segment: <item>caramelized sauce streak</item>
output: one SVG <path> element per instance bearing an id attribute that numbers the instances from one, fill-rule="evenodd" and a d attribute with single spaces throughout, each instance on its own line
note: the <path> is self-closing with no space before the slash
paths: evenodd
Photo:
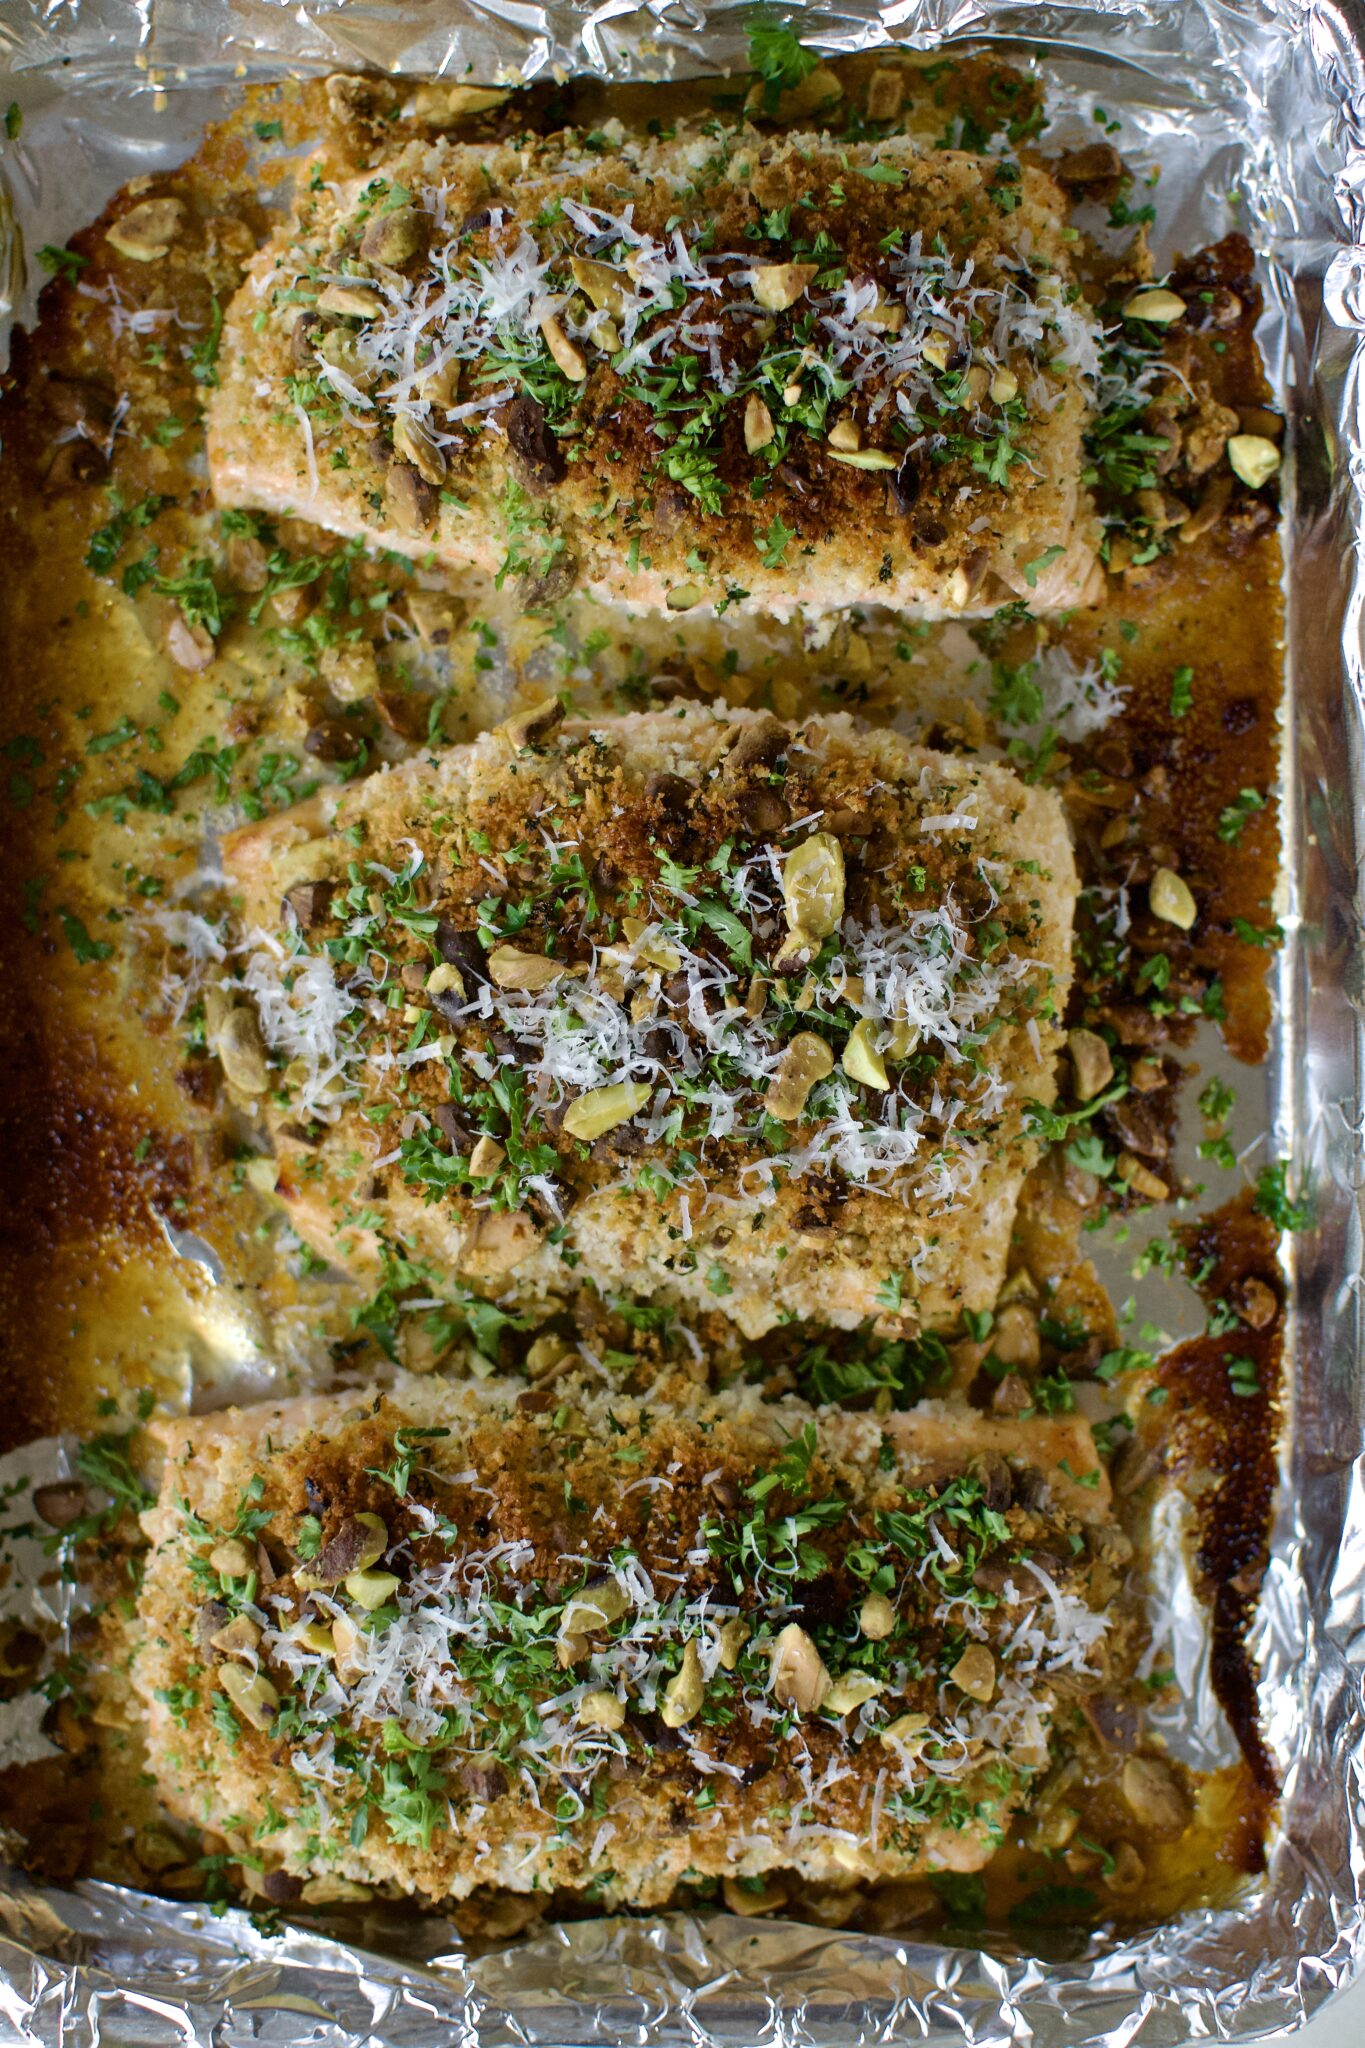
<path id="1" fill-rule="evenodd" d="M 1160 1362 L 1160 1381 L 1166 1390 L 1172 1455 L 1184 1478 L 1199 1477 L 1193 1490 L 1198 1534 L 1196 1561 L 1211 1613 L 1213 1687 L 1244 1752 L 1262 1815 L 1279 1787 L 1259 1726 L 1255 1670 L 1245 1642 L 1268 1557 L 1268 1535 L 1276 1475 L 1275 1449 L 1281 1416 L 1283 1313 L 1274 1228 L 1253 1209 L 1249 1191 L 1179 1233 L 1195 1273 L 1208 1266 L 1198 1285 L 1207 1303 L 1236 1302 L 1244 1281 L 1255 1280 L 1272 1289 L 1281 1304 L 1273 1319 L 1260 1331 L 1240 1322 L 1223 1337 L 1204 1336 L 1184 1342 Z M 1259 1391 L 1245 1396 L 1234 1392 L 1228 1359 L 1252 1359 Z"/>

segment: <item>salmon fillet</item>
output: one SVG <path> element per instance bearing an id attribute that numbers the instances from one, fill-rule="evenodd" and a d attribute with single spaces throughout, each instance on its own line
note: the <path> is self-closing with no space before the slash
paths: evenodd
<path id="1" fill-rule="evenodd" d="M 572 590 L 654 606 L 837 607 L 867 601 L 933 614 L 987 614 L 1016 595 L 1040 612 L 1094 599 L 1099 531 L 1081 482 L 1099 333 L 1074 277 L 1063 193 L 1042 168 L 889 139 L 847 143 L 708 123 L 659 140 L 555 135 L 484 147 L 443 140 L 402 146 L 348 183 L 301 178 L 295 216 L 264 245 L 227 313 L 208 419 L 208 455 L 218 504 L 284 513 L 461 571 L 481 570 L 543 604 Z"/>
<path id="2" fill-rule="evenodd" d="M 331 790 L 226 840 L 224 860 L 239 912 L 238 977 L 209 991 L 209 1036 L 234 1090 L 268 1126 L 278 1162 L 278 1192 L 303 1239 L 369 1283 L 401 1256 L 413 1285 L 509 1285 L 523 1305 L 560 1297 L 583 1281 L 726 1313 L 750 1336 L 797 1315 L 848 1327 L 891 1310 L 908 1332 L 992 1305 L 1003 1274 L 1018 1186 L 1036 1154 L 1025 1105 L 1049 1100 L 1070 974 L 1076 875 L 1060 801 L 1002 766 L 946 756 L 835 715 L 790 728 L 768 715 L 690 707 L 591 722 L 563 719 L 552 701 L 480 739 Z"/>
<path id="3" fill-rule="evenodd" d="M 1135 1626 L 1119 1589 L 1131 1547 L 1112 1520 L 1107 1478 L 1082 1419 L 992 1422 L 983 1448 L 976 1417 L 851 1415 L 743 1390 L 672 1406 L 666 1385 L 641 1400 L 571 1384 L 543 1411 L 517 1381 L 454 1385 L 402 1375 L 393 1390 L 314 1398 L 153 1426 L 166 1458 L 134 1624 L 133 1684 L 146 1709 L 150 1767 L 170 1811 L 221 1836 L 249 1887 L 278 1903 L 362 1896 L 370 1889 L 449 1902 L 478 1887 L 579 1892 L 604 1905 L 660 1906 L 685 1887 L 756 1884 L 786 1870 L 824 1884 L 982 1867 L 1047 1765 L 1054 1705 L 1125 1681 Z"/>

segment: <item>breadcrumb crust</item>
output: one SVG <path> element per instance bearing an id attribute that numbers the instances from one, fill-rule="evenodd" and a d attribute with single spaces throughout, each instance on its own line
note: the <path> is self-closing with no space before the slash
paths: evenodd
<path id="1" fill-rule="evenodd" d="M 775 720 L 700 708 L 564 723 L 538 751 L 521 749 L 502 730 L 318 798 L 232 836 L 224 846 L 244 925 L 268 935 L 287 968 L 296 940 L 285 896 L 302 885 L 340 889 L 361 856 L 387 875 L 422 855 L 418 907 L 428 926 L 407 953 L 430 964 L 436 917 L 467 929 L 487 891 L 500 903 L 530 900 L 548 859 L 538 839 L 596 874 L 602 915 L 640 875 L 658 874 L 662 858 L 706 866 L 717 848 L 737 845 L 756 872 L 787 858 L 813 823 L 840 827 L 850 907 L 845 951 L 852 961 L 863 930 L 913 931 L 917 921 L 930 955 L 949 925 L 975 950 L 962 958 L 962 988 L 982 990 L 975 1063 L 928 1039 L 891 1095 L 855 1089 L 833 1122 L 763 1123 L 759 1096 L 744 1096 L 742 1066 L 760 1026 L 731 1011 L 735 1097 L 758 1104 L 754 1141 L 694 1143 L 669 1111 L 675 1064 L 690 1057 L 680 1027 L 666 1048 L 652 1107 L 588 1148 L 559 1134 L 554 1165 L 557 1217 L 535 1196 L 481 1193 L 478 1183 L 453 1183 L 434 1134 L 419 1132 L 449 1092 L 448 1071 L 470 1076 L 491 1045 L 496 1073 L 527 1073 L 548 1131 L 575 1090 L 551 1079 L 555 1042 L 534 1063 L 525 1033 L 541 1025 L 528 1007 L 489 1036 L 471 1004 L 431 1017 L 430 1043 L 456 1018 L 450 1061 L 402 1052 L 424 1002 L 421 967 L 391 996 L 354 1019 L 356 1093 L 339 1101 L 333 1120 L 303 1126 L 287 1068 L 260 1104 L 280 1161 L 278 1190 L 301 1237 L 365 1278 L 378 1270 L 384 1239 L 444 1275 L 513 1286 L 523 1302 L 550 1299 L 565 1283 L 564 1253 L 603 1290 L 653 1292 L 704 1309 L 721 1309 L 749 1336 L 795 1314 L 849 1327 L 898 1305 L 908 1328 L 992 1305 L 1003 1271 L 1020 1180 L 1036 1156 L 1025 1104 L 1051 1101 L 1060 1019 L 1071 979 L 1070 930 L 1077 883 L 1062 805 L 1005 767 L 937 754 L 890 733 L 868 734 L 843 715 L 782 729 Z M 581 890 L 514 934 L 516 947 L 574 955 L 593 991 L 603 973 L 601 950 L 574 933 L 582 917 Z M 726 967 L 723 943 L 668 1007 L 666 985 L 631 1045 L 648 1047 L 649 1020 L 695 1017 L 696 989 L 712 973 L 727 1002 L 743 1001 L 748 969 Z M 754 803 L 773 801 L 775 771 L 759 755 L 786 765 L 780 786 L 796 833 L 773 818 L 772 830 L 743 833 Z M 340 905 L 370 901 L 370 884 L 333 897 L 328 933 L 343 929 Z M 624 1029 L 624 1009 L 590 1009 L 586 1031 Z M 784 1012 L 787 1041 L 821 1007 Z M 896 1135 L 896 1120 L 924 1116 L 919 1139 Z M 865 1137 L 842 1135 L 838 1115 L 862 1117 Z M 875 1157 L 895 1146 L 903 1163 L 875 1168 Z M 456 1152 L 480 1127 L 472 1108 Z M 870 1159 L 863 1180 L 839 1166 Z M 393 1058 L 413 1061 L 396 1087 Z M 754 970 L 782 982 L 754 950 Z M 508 848 L 527 847 L 521 865 L 506 859 Z"/>

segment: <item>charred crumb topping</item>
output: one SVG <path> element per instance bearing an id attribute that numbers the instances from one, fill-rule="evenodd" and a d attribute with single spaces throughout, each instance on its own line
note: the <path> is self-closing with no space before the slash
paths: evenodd
<path id="1" fill-rule="evenodd" d="M 1127 1622 L 1113 1604 L 1131 1548 L 1112 1526 L 1064 1512 L 1024 1456 L 926 1476 L 887 1436 L 852 1462 L 806 1421 L 785 1443 L 724 1420 L 681 1421 L 623 1402 L 608 1406 L 600 1442 L 570 1407 L 462 1431 L 412 1423 L 390 1404 L 342 1438 L 309 1436 L 246 1474 L 234 1515 L 217 1528 L 196 1511 L 193 1467 L 168 1472 L 152 1585 L 173 1565 L 193 1587 L 194 1617 L 177 1630 L 196 1676 L 160 1687 L 171 1772 L 185 1783 L 243 1764 L 258 1775 L 253 1811 L 233 1824 L 269 1856 L 304 1872 L 373 1860 L 435 1896 L 468 1891 L 490 1839 L 518 1832 L 532 1844 L 519 1883 L 583 1885 L 600 1900 L 664 1897 L 679 1874 L 822 1855 L 848 1871 L 912 1867 L 945 1829 L 983 1862 L 1048 1758 L 1048 1723 L 1056 1701 L 1100 1690 L 1125 1652 Z M 685 1852 L 652 1877 L 629 1821 L 647 1794 L 674 1800 Z"/>
<path id="2" fill-rule="evenodd" d="M 973 768 L 910 754 L 900 781 L 872 780 L 866 758 L 766 717 L 704 731 L 715 762 L 678 755 L 679 773 L 644 773 L 632 762 L 628 730 L 560 726 L 554 701 L 499 741 L 509 768 L 459 818 L 422 807 L 392 823 L 368 860 L 360 823 L 355 861 L 288 890 L 280 932 L 249 938 L 244 981 L 261 1028 L 248 1093 L 271 1092 L 281 1114 L 322 1129 L 354 1101 L 389 1141 L 378 1162 L 437 1201 L 447 1196 L 558 1221 L 583 1189 L 617 1179 L 662 1199 L 724 1176 L 748 1199 L 797 1179 L 866 1186 L 950 1210 L 972 1189 L 988 1154 L 1019 1137 L 1019 1108 L 1001 1071 L 1002 1033 L 1024 1033 L 1038 1062 L 1057 1021 L 1057 992 L 1041 948 L 1040 863 L 996 846 Z M 215 1024 L 219 1053 L 252 1031 L 251 1012 L 235 1004 Z M 542 751 L 508 749 L 533 736 Z"/>
<path id="3" fill-rule="evenodd" d="M 607 156 L 571 131 L 514 147 L 415 146 L 341 196 L 330 186 L 315 192 L 257 289 L 267 319 L 289 334 L 293 361 L 279 423 L 304 429 L 310 476 L 358 442 L 382 475 L 374 512 L 415 537 L 458 525 L 490 487 L 479 455 L 493 445 L 509 454 L 495 511 L 506 545 L 498 576 L 568 588 L 577 573 L 557 511 L 562 501 L 593 514 L 636 572 L 643 555 L 668 563 L 670 605 L 735 602 L 826 546 L 832 530 L 883 509 L 888 581 L 895 557 L 978 541 L 950 603 L 965 609 L 986 573 L 999 501 L 1048 479 L 1041 437 L 1069 393 L 1094 390 L 1100 330 L 1070 269 L 1060 193 L 1043 172 L 1008 155 L 978 159 L 891 138 L 834 149 L 814 134 L 774 139 L 716 120 L 665 145 L 619 142 Z M 673 545 L 680 521 L 692 546 Z"/>

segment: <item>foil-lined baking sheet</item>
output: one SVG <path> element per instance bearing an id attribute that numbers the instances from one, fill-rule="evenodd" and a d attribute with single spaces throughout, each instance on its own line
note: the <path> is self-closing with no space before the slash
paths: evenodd
<path id="1" fill-rule="evenodd" d="M 829 2044 L 908 2039 L 1165 2048 L 1204 2038 L 1248 2039 L 1295 2025 L 1352 1975 L 1365 1951 L 1365 1480 L 1361 1361 L 1365 843 L 1365 554 L 1365 5 L 1349 0 L 1101 0 L 1082 8 L 955 0 L 848 0 L 782 12 L 822 52 L 1003 37 L 1021 61 L 1036 55 L 1053 90 L 1051 145 L 1092 137 L 1095 104 L 1122 123 L 1117 143 L 1136 169 L 1161 171 L 1159 259 L 1242 226 L 1257 246 L 1267 296 L 1261 346 L 1290 425 L 1284 815 L 1286 847 L 1276 1043 L 1262 1115 L 1316 1186 L 1316 1228 L 1287 1247 L 1296 1279 L 1281 1507 L 1255 1637 L 1265 1729 L 1285 1790 L 1266 1876 L 1237 1908 L 1189 1915 L 1143 1932 L 911 1941 L 783 1923 L 681 1915 L 575 1922 L 495 1953 L 466 1953 L 446 1922 L 379 1909 L 339 1938 L 301 1928 L 264 1936 L 244 1914 L 154 1901 L 103 1883 L 64 1891 L 0 1871 L 0 2039 L 38 2043 L 333 2044 L 722 2043 Z M 0 100 L 22 109 L 22 128 L 0 155 L 0 321 L 31 317 L 41 274 L 25 255 L 91 219 L 128 177 L 184 159 L 242 79 L 365 68 L 511 83 L 582 70 L 617 80 L 695 75 L 744 66 L 749 7 L 684 0 L 574 6 L 567 0 L 337 0 L 305 7 L 268 0 L 2 0 Z M 1227 1740 L 1207 1680 L 1202 1619 L 1172 1529 L 1154 1591 L 1185 1686 L 1183 1753 L 1215 1759 Z M 0 1463 L 0 1483 L 62 1472 L 64 1446 L 46 1442 Z M 36 1725 L 5 1731 L 8 1745 L 36 1740 Z"/>

